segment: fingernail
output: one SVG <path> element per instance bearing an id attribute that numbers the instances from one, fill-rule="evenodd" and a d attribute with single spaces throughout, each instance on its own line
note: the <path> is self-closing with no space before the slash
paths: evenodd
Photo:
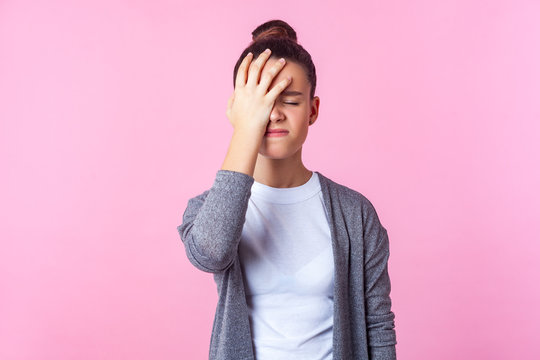
<path id="1" fill-rule="evenodd" d="M 268 47 L 265 51 L 265 53 L 270 53 L 271 51 Z"/>
<path id="2" fill-rule="evenodd" d="M 285 63 L 285 59 L 284 58 L 280 58 L 279 60 L 281 63 Z"/>

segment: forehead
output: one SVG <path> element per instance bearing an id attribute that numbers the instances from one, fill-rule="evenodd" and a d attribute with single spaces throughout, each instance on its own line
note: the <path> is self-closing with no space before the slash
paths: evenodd
<path id="1" fill-rule="evenodd" d="M 302 66 L 296 63 L 291 61 L 287 61 L 285 65 L 279 72 L 273 80 L 271 86 L 286 78 L 288 76 L 292 76 L 292 82 L 287 89 L 292 90 L 296 90 L 301 91 L 309 88 L 309 83 L 305 72 Z M 278 60 L 278 58 L 269 58 L 265 64 L 263 69 L 263 73 L 267 72 Z"/>

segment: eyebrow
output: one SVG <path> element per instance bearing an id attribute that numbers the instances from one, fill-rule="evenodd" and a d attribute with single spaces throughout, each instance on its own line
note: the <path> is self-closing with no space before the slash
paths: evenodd
<path id="1" fill-rule="evenodd" d="M 303 93 L 298 91 L 287 90 L 289 91 L 284 91 L 280 94 L 283 96 L 299 96 L 303 95 Z"/>

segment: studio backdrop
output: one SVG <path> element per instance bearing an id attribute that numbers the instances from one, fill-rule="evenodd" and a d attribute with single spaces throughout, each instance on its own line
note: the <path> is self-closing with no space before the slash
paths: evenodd
<path id="1" fill-rule="evenodd" d="M 318 2 L 314 1 L 61 1 L 1 0 L 0 11 L 0 359 L 13 360 L 206 359 L 217 297 L 213 277 L 194 268 L 188 261 L 177 230 L 188 199 L 209 188 L 224 159 L 232 130 L 224 111 L 233 89 L 233 67 L 257 25 L 272 19 L 284 19 L 296 29 L 299 43 L 311 53 L 317 70 L 317 95 L 321 99 L 319 119 L 311 128 L 305 146 L 305 166 L 359 191 L 372 201 L 390 238 L 391 294 L 400 360 L 499 360 L 540 358 L 540 286 L 540 190 L 540 2 L 531 0 L 377 1 Z"/>

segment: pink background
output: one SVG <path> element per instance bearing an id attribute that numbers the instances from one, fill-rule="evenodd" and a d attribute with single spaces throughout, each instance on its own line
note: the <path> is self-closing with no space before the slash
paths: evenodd
<path id="1" fill-rule="evenodd" d="M 187 200 L 208 188 L 222 163 L 232 130 L 224 114 L 232 86 L 232 68 L 257 24 L 280 17 L 297 29 L 300 43 L 310 51 L 317 67 L 320 116 L 305 145 L 305 165 L 363 193 L 373 202 L 391 239 L 390 273 L 400 359 L 540 359 L 540 269 L 537 263 L 540 256 L 540 166 L 540 2 L 511 0 L 489 1 L 354 1 L 333 4 L 308 1 L 214 1 L 40 1 L 0 0 L 0 204 L 0 359 L 205 359 L 207 354 L 217 292 L 211 275 L 198 271 L 187 260 L 177 231 Z"/>

